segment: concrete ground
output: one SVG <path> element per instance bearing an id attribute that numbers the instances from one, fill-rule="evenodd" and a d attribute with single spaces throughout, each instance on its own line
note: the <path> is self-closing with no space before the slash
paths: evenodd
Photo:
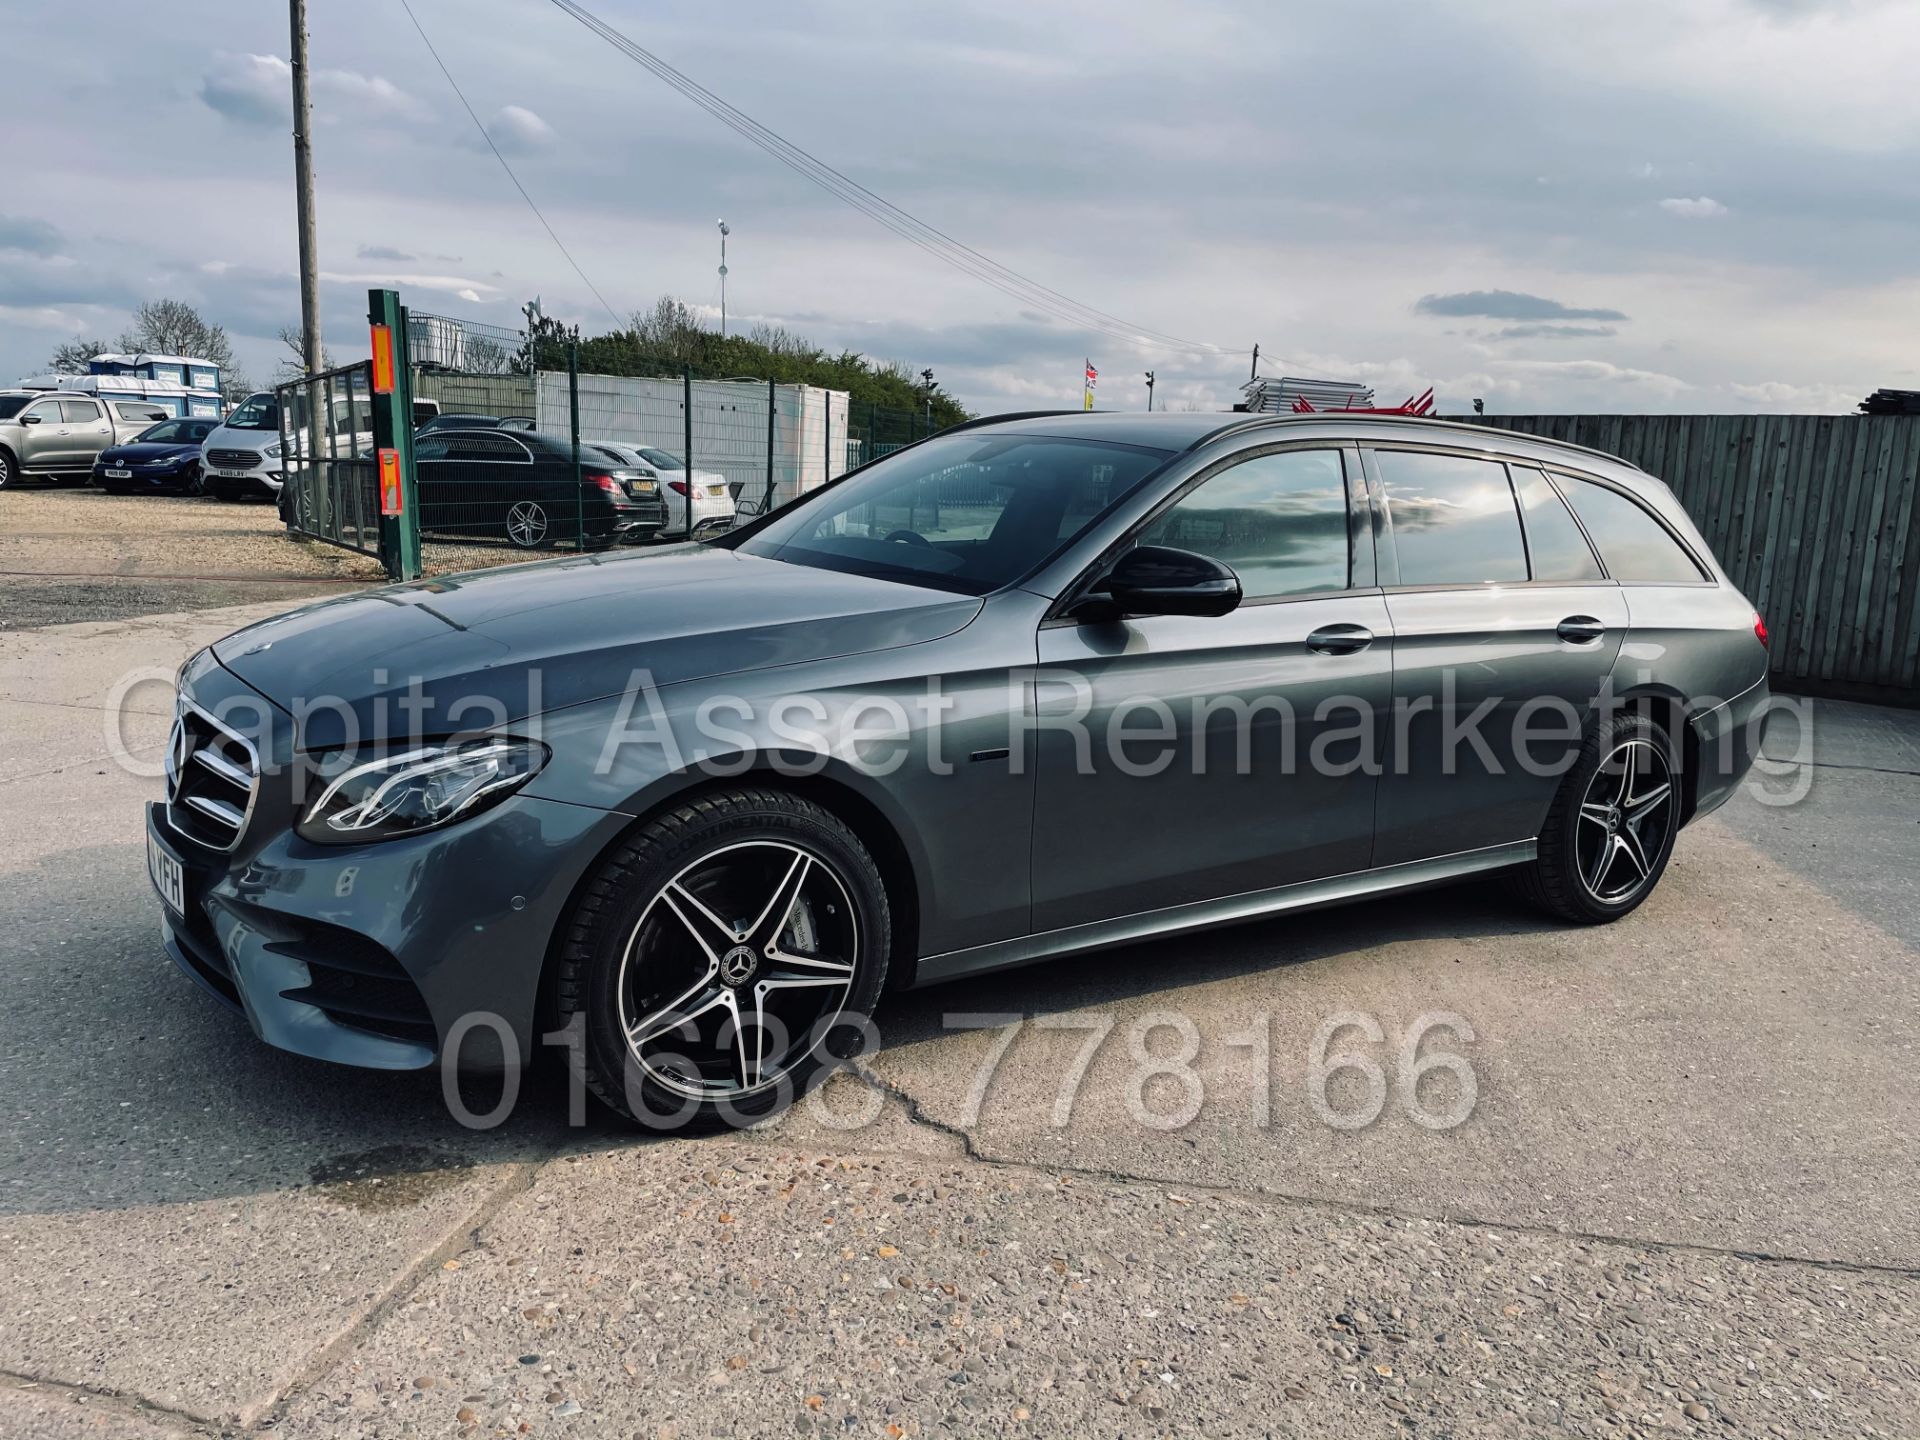
<path id="1" fill-rule="evenodd" d="M 1920 930 L 1920 716 L 1821 702 L 1805 752 L 1788 724 L 1768 744 L 1791 763 L 1682 836 L 1671 873 L 1648 905 L 1616 927 L 1576 931 L 1538 920 L 1488 884 L 1332 910 L 900 996 L 881 1011 L 882 1050 L 770 1128 L 750 1135 L 641 1141 L 591 1112 L 574 1127 L 563 1080 L 536 1075 L 506 1122 L 483 1133 L 451 1120 L 436 1077 L 345 1072 L 270 1052 L 174 972 L 159 950 L 141 843 L 140 801 L 158 794 L 157 759 L 168 719 L 164 682 L 135 688 L 111 737 L 102 706 L 121 674 L 157 671 L 269 605 L 0 633 L 0 809 L 9 843 L 0 862 L 0 1248 L 11 1302 L 0 1312 L 0 1435 L 172 1437 L 269 1429 L 292 1436 L 541 1435 L 1912 1435 L 1920 1430 L 1920 1170 L 1913 1141 Z M 1319 1059 L 1355 1054 L 1384 1078 L 1376 1118 L 1362 1069 L 1317 1079 L 1316 1038 L 1344 1016 Z M 1414 1054 L 1401 1053 L 1420 1017 L 1445 1014 Z M 1091 1036 L 1083 1079 L 1061 1095 Z"/>

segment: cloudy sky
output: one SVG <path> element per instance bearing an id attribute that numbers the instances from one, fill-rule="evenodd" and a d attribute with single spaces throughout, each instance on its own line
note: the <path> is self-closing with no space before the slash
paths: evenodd
<path id="1" fill-rule="evenodd" d="M 1103 406 L 1139 406 L 1142 370 L 1157 370 L 1160 401 L 1213 409 L 1232 401 L 1256 342 L 1276 372 L 1367 380 L 1391 403 L 1432 383 L 1449 410 L 1484 395 L 1490 410 L 1836 411 L 1881 384 L 1920 388 L 1920 13 L 1913 0 L 1466 0 L 1421 7 L 984 0 L 965 6 L 590 0 L 601 17 L 772 129 L 972 248 L 1101 311 L 1214 349 L 1137 344 L 1062 324 L 931 258 L 780 166 L 543 0 L 412 0 L 429 37 L 592 285 L 621 316 L 667 292 L 717 313 L 716 216 L 731 223 L 729 308 L 736 323 L 776 320 L 814 339 L 928 367 L 975 409 L 1076 404 L 1083 354 L 1100 367 Z M 0 381 L 37 370 L 61 340 L 117 332 L 138 300 L 175 295 L 227 326 L 256 380 L 279 360 L 275 331 L 298 317 L 284 5 L 172 0 L 78 27 L 72 5 L 16 6 L 4 24 L 11 62 L 0 113 L 8 158 L 0 199 Z M 501 172 L 396 0 L 326 0 L 312 9 L 323 322 L 337 360 L 365 353 L 364 289 L 392 283 L 415 308 L 510 324 L 527 296 L 589 329 L 612 322 Z"/>

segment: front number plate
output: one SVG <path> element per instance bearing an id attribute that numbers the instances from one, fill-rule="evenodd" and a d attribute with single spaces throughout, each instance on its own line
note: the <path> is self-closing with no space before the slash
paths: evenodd
<path id="1" fill-rule="evenodd" d="M 150 877 L 154 886 L 169 909 L 175 914 L 184 917 L 185 905 L 183 868 L 179 860 L 165 851 L 150 833 L 147 839 L 147 849 Z"/>
<path id="2" fill-rule="evenodd" d="M 109 478 L 122 479 L 131 478 L 131 470 L 123 468 L 109 468 L 104 469 L 105 476 Z"/>
<path id="3" fill-rule="evenodd" d="M 214 472 L 217 477 L 231 479 L 251 479 L 249 472 L 223 469 L 219 469 Z"/>

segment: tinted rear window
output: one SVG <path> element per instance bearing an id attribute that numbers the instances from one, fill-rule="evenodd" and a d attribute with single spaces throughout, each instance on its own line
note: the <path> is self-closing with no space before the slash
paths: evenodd
<path id="1" fill-rule="evenodd" d="M 1385 487 L 1399 566 L 1399 584 L 1407 586 L 1512 582 L 1528 580 L 1526 553 L 1513 493 L 1503 464 L 1470 458 L 1413 452 L 1383 451 L 1377 457 Z"/>
<path id="2" fill-rule="evenodd" d="M 1574 581 L 1602 579 L 1602 570 L 1586 539 L 1557 492 L 1542 473 L 1525 466 L 1513 466 L 1510 471 L 1522 508 L 1533 579 L 1543 581 Z"/>
<path id="3" fill-rule="evenodd" d="M 1560 481 L 1574 509 L 1598 547 L 1613 579 L 1631 582 L 1694 584 L 1707 578 L 1661 523 L 1628 496 L 1598 483 L 1562 476 Z"/>

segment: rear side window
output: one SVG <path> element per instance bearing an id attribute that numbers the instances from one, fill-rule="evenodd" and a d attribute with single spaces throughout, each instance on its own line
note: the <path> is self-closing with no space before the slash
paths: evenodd
<path id="1" fill-rule="evenodd" d="M 1203 554 L 1229 565 L 1239 575 L 1245 598 L 1254 599 L 1345 589 L 1349 583 L 1348 516 L 1343 462 L 1338 450 L 1300 450 L 1258 456 L 1213 475 L 1148 525 L 1138 538 L 1142 544 L 1174 547 Z"/>
<path id="2" fill-rule="evenodd" d="M 1559 479 L 1575 512 L 1594 540 L 1613 580 L 1630 582 L 1696 584 L 1707 578 L 1663 525 L 1637 503 L 1620 492 L 1594 482 L 1564 476 Z"/>
<path id="3" fill-rule="evenodd" d="M 1521 506 L 1533 580 L 1540 581 L 1577 581 L 1602 579 L 1602 571 L 1587 540 L 1560 497 L 1543 473 L 1521 465 L 1509 468 Z"/>
<path id="4" fill-rule="evenodd" d="M 1499 462 L 1416 452 L 1382 451 L 1377 456 L 1387 499 L 1399 569 L 1399 584 L 1406 586 L 1515 582 L 1528 580 L 1527 560 L 1518 513 L 1505 466 Z"/>
<path id="5" fill-rule="evenodd" d="M 98 404 L 90 400 L 75 400 L 70 399 L 60 401 L 67 422 L 88 423 L 95 422 L 101 418 L 102 413 Z"/>

